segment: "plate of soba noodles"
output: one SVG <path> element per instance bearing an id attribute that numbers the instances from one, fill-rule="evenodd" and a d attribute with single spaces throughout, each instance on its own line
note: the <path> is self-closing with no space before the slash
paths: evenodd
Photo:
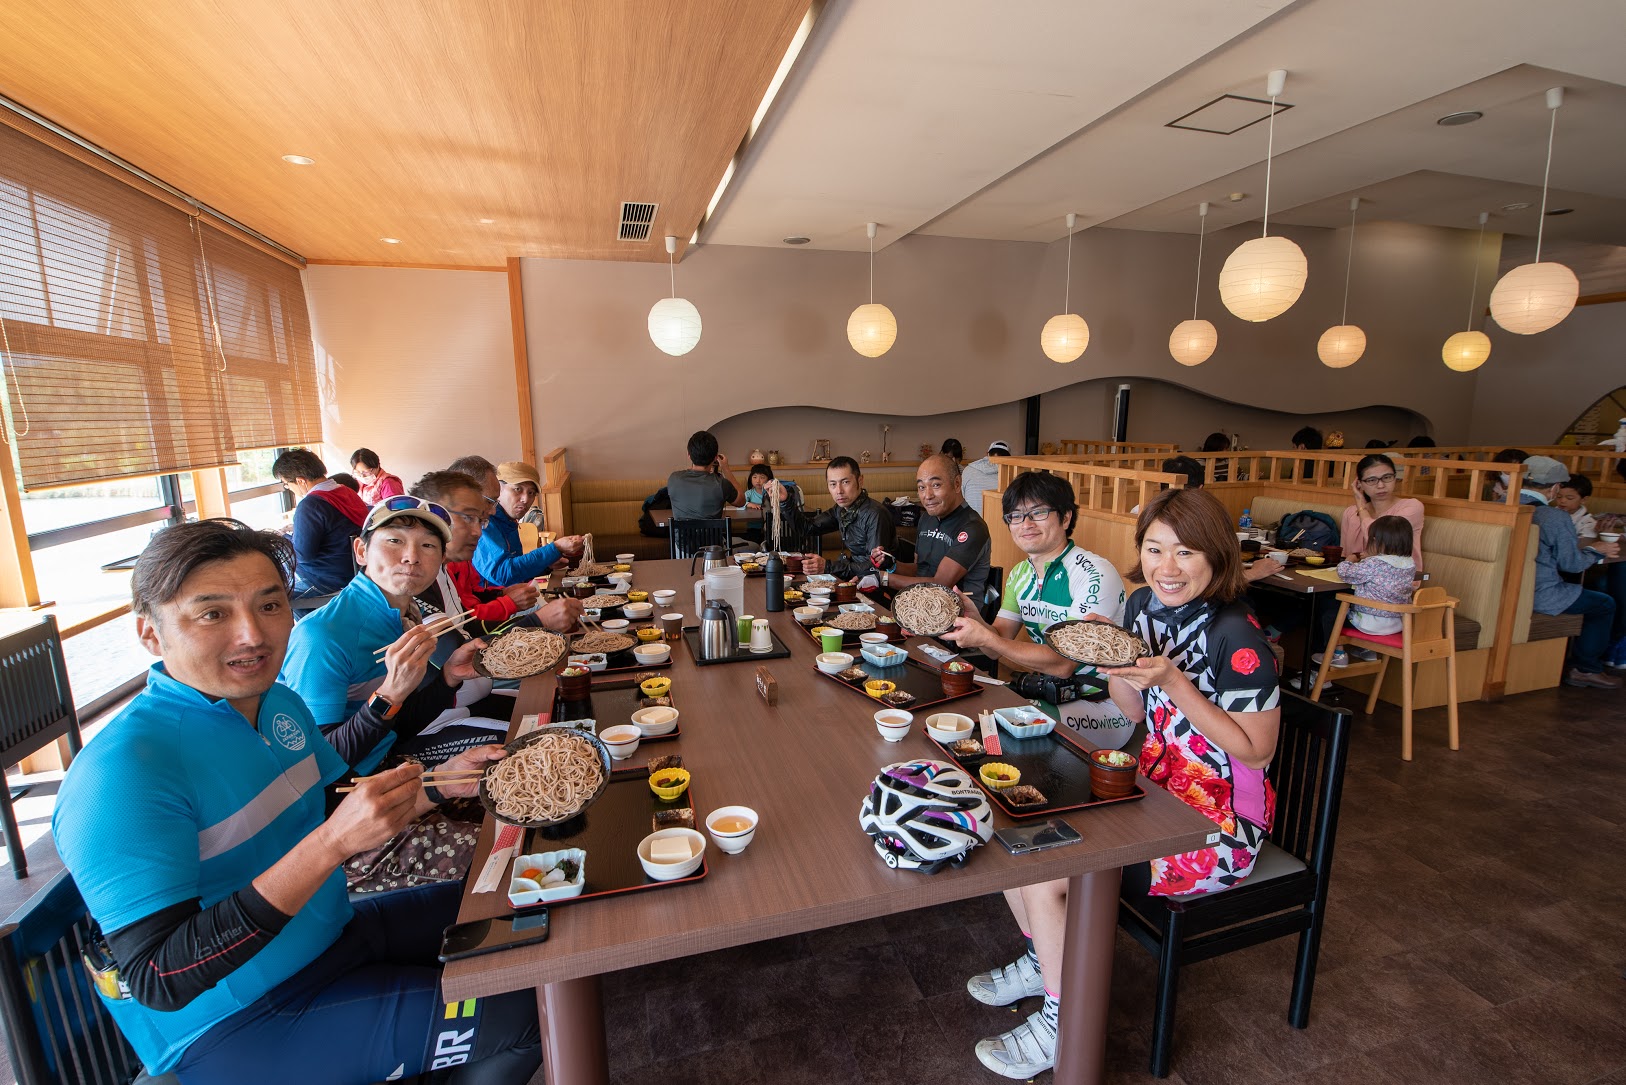
<path id="1" fill-rule="evenodd" d="M 492 762 L 481 779 L 479 797 L 485 809 L 501 822 L 525 828 L 536 828 L 555 825 L 575 817 L 599 798 L 610 780 L 611 760 L 607 747 L 594 734 L 568 727 L 551 726 L 539 728 L 505 745 L 508 755 L 500 761 Z"/>

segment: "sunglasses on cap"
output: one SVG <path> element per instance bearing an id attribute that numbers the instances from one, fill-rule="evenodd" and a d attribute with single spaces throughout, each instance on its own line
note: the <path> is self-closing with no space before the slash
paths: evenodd
<path id="1" fill-rule="evenodd" d="M 397 495 L 386 499 L 377 505 L 369 512 L 363 528 L 364 532 L 372 532 L 379 522 L 392 514 L 410 510 L 427 511 L 450 527 L 451 515 L 443 506 L 411 495 Z"/>

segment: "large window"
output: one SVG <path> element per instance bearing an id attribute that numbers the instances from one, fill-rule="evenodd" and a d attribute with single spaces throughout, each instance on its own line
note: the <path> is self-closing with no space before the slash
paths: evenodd
<path id="1" fill-rule="evenodd" d="M 77 607 L 128 602 L 129 569 L 102 569 L 138 555 L 152 535 L 184 514 L 190 494 L 190 477 L 184 489 L 176 476 L 168 475 L 23 493 L 21 503 L 41 599 Z"/>
<path id="2" fill-rule="evenodd" d="M 271 467 L 282 448 L 245 451 L 239 454 L 239 463 L 225 470 L 233 517 L 254 527 L 266 530 L 279 530 L 288 523 L 288 514 L 292 508 L 292 498 L 271 473 Z"/>

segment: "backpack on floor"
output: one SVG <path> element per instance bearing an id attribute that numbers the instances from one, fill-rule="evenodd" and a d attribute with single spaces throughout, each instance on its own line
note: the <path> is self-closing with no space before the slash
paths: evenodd
<path id="1" fill-rule="evenodd" d="M 1325 513 L 1306 509 L 1291 514 L 1283 518 L 1278 529 L 1276 540 L 1278 547 L 1320 549 L 1326 546 L 1340 544 L 1341 533 L 1338 525 Z"/>

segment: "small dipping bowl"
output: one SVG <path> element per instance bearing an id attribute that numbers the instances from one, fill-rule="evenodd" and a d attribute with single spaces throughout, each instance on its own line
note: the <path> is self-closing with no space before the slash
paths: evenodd
<path id="1" fill-rule="evenodd" d="M 683 794 L 690 784 L 690 774 L 687 769 L 677 768 L 660 769 L 650 777 L 649 784 L 652 791 L 656 796 L 665 801 L 673 801 Z"/>
<path id="2" fill-rule="evenodd" d="M 706 838 L 694 830 L 680 827 L 660 830 L 640 840 L 637 850 L 640 862 L 646 874 L 656 881 L 668 881 L 686 877 L 694 873 L 702 863 L 706 844 Z M 661 863 L 653 860 L 651 846 L 656 839 L 681 837 L 688 843 L 690 854 L 688 858 L 682 861 Z"/>
<path id="3" fill-rule="evenodd" d="M 610 619 L 600 623 L 600 627 L 605 633 L 620 634 L 626 634 L 631 623 L 626 619 Z"/>
<path id="4" fill-rule="evenodd" d="M 658 642 L 662 640 L 662 633 L 658 628 L 652 627 L 647 627 L 638 629 L 636 634 L 639 640 L 645 644 L 650 644 Z"/>
<path id="5" fill-rule="evenodd" d="M 795 608 L 793 612 L 796 621 L 804 625 L 811 625 L 817 622 L 822 618 L 824 610 L 820 607 L 810 605 Z"/>
<path id="6" fill-rule="evenodd" d="M 925 724 L 927 733 L 935 740 L 946 745 L 958 740 L 971 737 L 973 733 L 973 722 L 969 717 L 955 713 L 937 713 L 926 717 Z"/>
<path id="7" fill-rule="evenodd" d="M 870 679 L 865 681 L 863 688 L 869 696 L 878 699 L 885 694 L 893 692 L 896 688 L 896 684 L 891 681 L 880 679 Z"/>
<path id="8" fill-rule="evenodd" d="M 999 762 L 990 762 L 982 765 L 979 770 L 979 775 L 983 783 L 995 790 L 1003 790 L 1018 783 L 1021 776 L 1020 770 L 1010 765 Z"/>
<path id="9" fill-rule="evenodd" d="M 853 665 L 853 658 L 850 654 L 843 652 L 826 652 L 819 655 L 816 662 L 819 670 L 824 673 L 834 675 Z"/>
<path id="10" fill-rule="evenodd" d="M 642 736 L 639 728 L 631 725 L 617 725 L 599 732 L 599 737 L 603 742 L 614 760 L 626 760 L 638 749 Z"/>
<path id="11" fill-rule="evenodd" d="M 671 652 L 670 646 L 657 640 L 660 635 L 658 631 L 648 630 L 656 633 L 656 642 L 642 643 L 635 647 L 633 652 L 636 662 L 645 665 L 656 665 L 665 663 L 670 660 Z M 640 633 L 647 632 L 641 629 Z"/>
<path id="12" fill-rule="evenodd" d="M 913 716 L 910 712 L 894 709 L 885 709 L 874 713 L 874 719 L 877 727 L 883 738 L 890 742 L 899 742 L 908 734 L 913 722 Z"/>
<path id="13" fill-rule="evenodd" d="M 704 819 L 707 831 L 718 848 L 727 854 L 739 854 L 749 845 L 759 824 L 759 815 L 752 809 L 745 806 L 726 806 L 713 811 Z M 748 827 L 739 829 L 740 822 L 748 823 Z M 726 828 L 720 828 L 718 822 L 725 824 Z"/>
<path id="14" fill-rule="evenodd" d="M 665 696 L 671 688 L 671 679 L 666 677 L 657 677 L 643 681 L 639 687 L 641 691 L 646 697 L 653 698 Z"/>
<path id="15" fill-rule="evenodd" d="M 615 555 L 615 562 L 618 568 L 623 565 L 630 568 L 635 559 L 635 555 L 631 553 L 619 553 Z"/>
<path id="16" fill-rule="evenodd" d="M 635 711 L 631 716 L 631 720 L 642 737 L 647 738 L 659 737 L 670 733 L 678 726 L 679 710 L 669 706 L 653 706 Z"/>
<path id="17" fill-rule="evenodd" d="M 650 597 L 657 606 L 665 608 L 670 606 L 675 599 L 677 594 L 675 590 L 667 589 L 653 591 Z"/>
<path id="18" fill-rule="evenodd" d="M 629 596 L 629 602 L 623 605 L 622 610 L 628 620 L 644 620 L 650 618 L 653 612 L 653 604 L 648 602 L 631 602 Z"/>
<path id="19" fill-rule="evenodd" d="M 864 645 L 874 646 L 886 643 L 888 639 L 887 635 L 879 632 L 865 632 L 860 635 L 860 642 Z"/>

